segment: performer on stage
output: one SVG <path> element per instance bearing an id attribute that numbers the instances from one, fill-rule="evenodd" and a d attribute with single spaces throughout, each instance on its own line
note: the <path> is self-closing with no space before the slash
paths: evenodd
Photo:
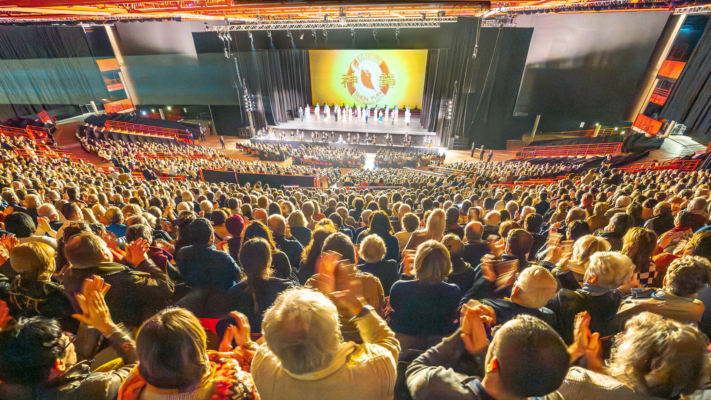
<path id="1" fill-rule="evenodd" d="M 324 116 L 327 121 L 330 119 L 330 108 L 327 103 L 326 105 L 325 103 L 324 110 Z"/>
<path id="2" fill-rule="evenodd" d="M 317 103 L 314 110 L 314 114 L 317 121 L 320 117 L 320 104 Z"/>
<path id="3" fill-rule="evenodd" d="M 307 105 L 304 107 L 305 119 L 308 121 L 310 118 L 310 105 Z"/>
<path id="4" fill-rule="evenodd" d="M 334 114 L 335 122 L 338 122 L 339 118 L 339 107 L 337 104 L 334 108 Z"/>
<path id="5" fill-rule="evenodd" d="M 302 122 L 304 121 L 304 111 L 302 107 L 300 107 L 299 110 L 299 117 Z"/>
<path id="6" fill-rule="evenodd" d="M 394 110 L 392 110 L 391 117 L 391 125 L 394 125 L 396 117 L 396 111 Z"/>
<path id="7" fill-rule="evenodd" d="M 411 113 L 409 106 L 408 106 L 405 112 L 405 120 L 406 126 L 409 126 L 410 123 Z"/>
<path id="8" fill-rule="evenodd" d="M 361 119 L 361 106 L 359 105 L 358 104 L 357 109 L 356 118 Z"/>
<path id="9" fill-rule="evenodd" d="M 377 109 L 377 111 L 375 115 L 376 115 L 376 119 L 379 121 L 382 121 L 381 116 L 380 109 Z"/>
<path id="10" fill-rule="evenodd" d="M 395 113 L 395 120 L 397 121 L 399 117 L 399 107 L 396 105 L 394 109 Z"/>

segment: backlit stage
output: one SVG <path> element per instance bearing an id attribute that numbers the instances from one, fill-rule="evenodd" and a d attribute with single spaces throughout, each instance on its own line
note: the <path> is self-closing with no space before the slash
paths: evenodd
<path id="1" fill-rule="evenodd" d="M 435 146 L 440 141 L 435 132 L 429 132 L 421 126 L 419 117 L 412 116 L 409 126 L 405 123 L 405 117 L 399 117 L 394 124 L 388 120 L 378 121 L 374 118 L 369 118 L 367 124 L 364 119 L 354 118 L 336 121 L 333 115 L 328 119 L 324 119 L 323 114 L 316 120 L 312 112 L 310 118 L 302 121 L 298 118 L 275 126 L 270 126 L 278 135 L 281 131 L 285 131 L 287 139 L 291 139 L 291 132 L 304 132 L 304 137 L 310 142 L 311 132 L 318 132 L 320 139 L 322 132 L 327 132 L 330 139 L 330 133 L 334 132 L 336 142 L 341 135 L 346 142 L 347 134 L 351 132 L 351 137 L 360 133 L 360 140 L 362 145 L 366 132 L 370 135 L 376 135 L 376 144 L 385 144 L 385 135 L 390 134 L 393 138 L 393 144 L 401 145 L 406 133 L 411 136 L 413 146 L 422 146 L 426 137 L 430 138 Z"/>

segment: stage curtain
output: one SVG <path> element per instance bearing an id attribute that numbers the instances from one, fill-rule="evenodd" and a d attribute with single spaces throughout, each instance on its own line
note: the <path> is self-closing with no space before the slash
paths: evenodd
<path id="1" fill-rule="evenodd" d="M 249 92 L 257 97 L 257 107 L 259 112 L 254 113 L 255 127 L 259 129 L 268 125 L 277 125 L 281 122 L 286 122 L 290 117 L 298 118 L 298 108 L 311 103 L 311 92 L 309 56 L 308 50 L 267 50 L 235 53 L 240 77 L 245 80 Z M 287 114 L 290 109 L 292 114 Z"/>
<path id="2" fill-rule="evenodd" d="M 693 53 L 678 79 L 661 112 L 660 116 L 687 125 L 686 135 L 703 136 L 711 133 L 711 24 L 709 22 Z"/>
<path id="3" fill-rule="evenodd" d="M 94 60 L 81 27 L 49 27 L 43 26 L 33 27 L 23 26 L 21 27 L 0 27 L 0 103 L 7 104 L 79 104 L 110 97 L 98 67 Z"/>

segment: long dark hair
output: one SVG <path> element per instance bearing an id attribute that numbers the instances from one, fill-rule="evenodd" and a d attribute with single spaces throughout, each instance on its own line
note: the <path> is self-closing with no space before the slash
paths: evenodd
<path id="1" fill-rule="evenodd" d="M 244 230 L 243 243 L 244 243 L 254 238 L 261 238 L 265 240 L 270 246 L 273 255 L 276 251 L 276 244 L 273 239 L 271 232 L 261 221 L 254 221 Z"/>
<path id="2" fill-rule="evenodd" d="M 259 306 L 257 296 L 257 286 L 272 275 L 271 262 L 271 248 L 269 243 L 263 238 L 256 237 L 250 240 L 242 245 L 239 253 L 240 262 L 245 275 L 243 279 L 247 284 L 252 296 L 255 314 L 259 314 Z"/>
<path id="3" fill-rule="evenodd" d="M 379 236 L 384 239 L 389 236 L 393 234 L 393 229 L 388 216 L 384 211 L 376 211 L 371 214 L 370 225 L 366 235 L 375 234 Z"/>

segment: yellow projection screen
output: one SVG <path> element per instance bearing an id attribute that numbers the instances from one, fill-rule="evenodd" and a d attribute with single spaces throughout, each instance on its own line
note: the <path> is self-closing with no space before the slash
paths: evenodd
<path id="1" fill-rule="evenodd" d="M 367 106 L 392 107 L 397 106 L 401 109 L 408 107 L 421 109 L 427 57 L 427 50 L 309 50 L 312 94 L 314 104 L 344 104 Z"/>

